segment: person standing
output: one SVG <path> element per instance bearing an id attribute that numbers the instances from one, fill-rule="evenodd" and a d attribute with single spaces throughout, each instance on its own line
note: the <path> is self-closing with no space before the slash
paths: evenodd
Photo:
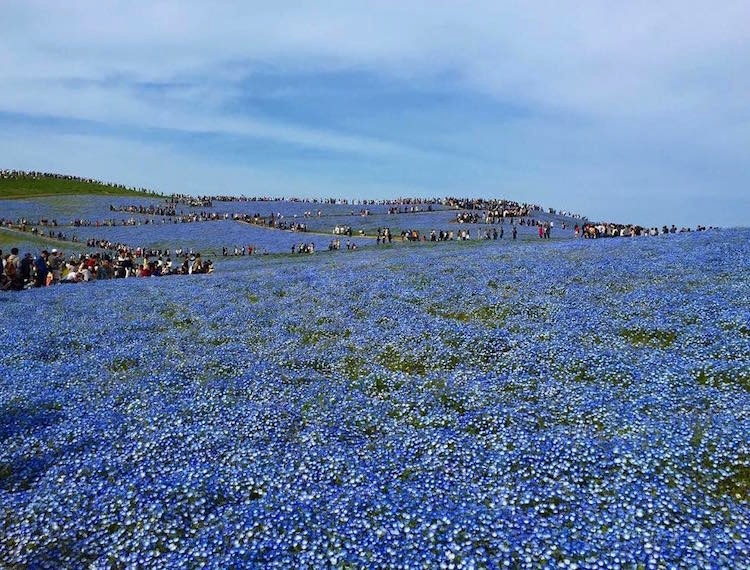
<path id="1" fill-rule="evenodd" d="M 32 268 L 34 260 L 31 254 L 27 252 L 24 257 L 20 262 L 20 274 L 23 288 L 24 287 L 31 283 Z"/>
<path id="2" fill-rule="evenodd" d="M 0 268 L 0 281 L 2 284 L 2 290 L 18 290 L 22 287 L 18 286 L 20 281 L 17 248 L 12 248 L 11 253 L 2 258 L 3 265 Z"/>
<path id="3" fill-rule="evenodd" d="M 62 261 L 63 263 L 64 254 L 59 252 L 54 247 L 51 251 L 51 255 L 48 259 L 48 270 L 52 275 L 52 280 L 55 284 L 60 281 L 61 277 Z"/>
<path id="4" fill-rule="evenodd" d="M 47 250 L 43 250 L 38 257 L 34 260 L 35 274 L 35 287 L 41 287 L 46 286 L 48 271 L 47 259 L 49 254 Z"/>
<path id="5" fill-rule="evenodd" d="M 515 225 L 513 225 L 512 234 L 512 239 L 515 240 L 516 240 L 517 236 L 517 226 Z"/>
<path id="6" fill-rule="evenodd" d="M 9 285 L 12 290 L 21 290 L 23 285 L 20 270 L 20 259 L 18 254 L 19 252 L 18 248 L 13 247 L 10 254 L 7 257 L 4 270 L 9 280 Z"/>

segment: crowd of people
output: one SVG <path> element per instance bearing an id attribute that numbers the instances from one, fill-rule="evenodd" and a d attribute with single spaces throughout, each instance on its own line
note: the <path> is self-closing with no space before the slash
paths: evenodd
<path id="1" fill-rule="evenodd" d="M 282 230 L 287 230 L 297 232 L 304 232 L 308 231 L 307 224 L 303 222 L 298 222 L 295 217 L 288 221 L 281 213 L 272 213 L 267 217 L 256 213 L 252 215 L 248 214 L 233 214 L 231 218 L 235 221 L 271 228 Z"/>
<path id="2" fill-rule="evenodd" d="M 172 194 L 166 198 L 166 203 L 173 205 L 180 204 L 190 207 L 213 207 L 213 197 L 209 196 L 203 196 L 199 197 L 181 194 Z"/>
<path id="3" fill-rule="evenodd" d="M 350 205 L 373 206 L 377 205 L 396 206 L 417 206 L 443 204 L 444 200 L 440 198 L 401 198 L 380 200 L 368 199 L 326 198 L 284 197 L 274 196 L 253 196 L 215 195 L 210 197 L 213 201 L 228 202 L 285 202 L 319 204 L 330 205 Z"/>
<path id="4" fill-rule="evenodd" d="M 581 237 L 588 239 L 592 239 L 612 237 L 624 237 L 655 236 L 689 232 L 693 231 L 690 227 L 685 227 L 677 228 L 673 223 L 670 227 L 663 225 L 661 229 L 654 227 L 647 228 L 638 225 L 610 223 L 585 223 L 580 226 L 576 225 L 574 228 L 574 234 L 576 238 Z M 695 230 L 700 232 L 713 228 L 708 228 L 704 226 L 698 225 Z"/>
<path id="5" fill-rule="evenodd" d="M 163 224 L 175 224 L 214 221 L 221 221 L 229 219 L 229 214 L 221 214 L 210 212 L 197 212 L 193 213 L 185 213 L 170 217 L 163 217 L 159 220 L 152 218 L 123 218 L 119 219 L 111 218 L 96 220 L 88 220 L 81 218 L 71 220 L 67 222 L 60 222 L 56 219 L 41 218 L 34 220 L 28 218 L 8 219 L 0 219 L 0 227 L 5 227 L 22 231 L 30 231 L 34 233 L 40 233 L 39 228 L 48 228 L 71 227 L 77 228 L 86 227 L 100 227 L 133 226 Z"/>
<path id="6" fill-rule="evenodd" d="M 393 205 L 389 206 L 388 210 L 388 214 L 401 214 L 412 213 L 433 212 L 433 203 L 431 202 L 425 205 L 423 204 L 407 204 L 405 205 L 401 204 Z"/>
<path id="7" fill-rule="evenodd" d="M 473 237 L 471 228 L 466 228 L 462 227 L 456 230 L 431 230 L 429 234 L 421 233 L 417 230 L 403 230 L 401 233 L 401 241 L 418 242 L 428 242 L 467 241 L 472 239 L 487 240 L 494 240 L 503 239 L 505 234 L 505 230 L 504 226 L 493 226 L 495 227 L 476 228 Z M 518 231 L 517 225 L 512 225 L 510 230 L 513 240 L 517 239 Z"/>
<path id="8" fill-rule="evenodd" d="M 156 205 L 152 204 L 148 206 L 140 205 L 125 205 L 115 206 L 110 203 L 109 210 L 112 212 L 122 212 L 147 216 L 164 217 L 172 217 L 193 220 L 225 220 L 230 218 L 229 213 L 205 212 L 207 211 L 193 212 L 187 212 L 183 209 L 177 210 L 174 203 L 170 203 L 166 206 Z"/>
<path id="9" fill-rule="evenodd" d="M 116 206 L 110 203 L 109 210 L 111 212 L 118 212 L 135 213 L 145 215 L 168 216 L 176 216 L 177 212 L 173 203 L 165 207 L 165 206 L 156 205 L 152 204 L 148 206 L 140 205 L 122 205 Z M 183 214 L 184 210 L 181 210 L 181 214 Z"/>
<path id="10" fill-rule="evenodd" d="M 476 211 L 483 211 L 482 216 L 486 223 L 493 223 L 489 220 L 497 221 L 502 218 L 528 216 L 530 212 L 543 210 L 540 206 L 507 200 L 497 200 L 457 198 L 446 198 L 445 205 L 457 209 L 464 211 L 457 216 L 457 221 L 462 221 L 458 218 L 464 217 L 479 220 L 479 215 Z"/>
<path id="11" fill-rule="evenodd" d="M 9 254 L 3 255 L 1 250 L 2 270 L 0 274 L 0 291 L 14 290 L 18 291 L 29 288 L 121 278 L 175 275 L 206 274 L 213 272 L 213 262 L 202 258 L 200 253 L 176 252 L 174 260 L 166 252 L 151 250 L 139 250 L 120 249 L 115 256 L 108 253 L 84 253 L 68 256 L 54 248 L 42 251 L 35 257 L 28 251 L 21 258 L 18 247 L 13 247 Z"/>
<path id="12" fill-rule="evenodd" d="M 341 225 L 337 224 L 333 230 L 333 234 L 338 236 L 339 235 L 347 236 L 352 237 L 352 229 L 350 225 Z"/>
<path id="13" fill-rule="evenodd" d="M 315 244 L 312 242 L 308 243 L 292 244 L 291 249 L 291 254 L 310 254 L 315 253 Z"/>
<path id="14" fill-rule="evenodd" d="M 376 243 L 379 244 L 392 243 L 392 235 L 391 231 L 389 227 L 378 227 L 376 234 Z"/>
<path id="15" fill-rule="evenodd" d="M 331 251 L 338 251 L 342 249 L 341 239 L 335 238 L 329 243 L 328 250 Z M 357 248 L 356 243 L 349 239 L 347 239 L 345 245 L 345 250 L 356 250 Z"/>

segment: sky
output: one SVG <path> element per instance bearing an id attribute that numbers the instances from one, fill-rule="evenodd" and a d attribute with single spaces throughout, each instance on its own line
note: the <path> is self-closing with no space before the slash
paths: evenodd
<path id="1" fill-rule="evenodd" d="M 504 198 L 582 214 L 593 220 L 643 224 L 750 226 L 750 1 L 512 2 L 501 1 L 447 2 L 432 0 L 221 2 L 195 1 L 3 0 L 0 22 L 0 167 L 67 173 L 172 193 L 366 199 L 446 196 Z"/>

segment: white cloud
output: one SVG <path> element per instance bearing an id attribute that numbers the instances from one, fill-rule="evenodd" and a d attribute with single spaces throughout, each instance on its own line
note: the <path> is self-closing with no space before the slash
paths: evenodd
<path id="1" fill-rule="evenodd" d="M 623 174 L 632 168 L 659 173 L 660 187 L 685 180 L 684 165 L 697 164 L 707 171 L 736 172 L 750 161 L 750 115 L 745 98 L 750 89 L 750 40 L 745 23 L 750 20 L 750 3 L 743 1 L 591 2 L 446 2 L 429 0 L 364 2 L 198 2 L 172 0 L 128 2 L 18 0 L 4 3 L 0 29 L 0 64 L 4 78 L 0 96 L 0 112 L 77 118 L 117 125 L 237 135 L 362 156 L 425 158 L 424 152 L 411 146 L 409 135 L 394 128 L 384 136 L 305 125 L 246 112 L 227 113 L 226 103 L 237 96 L 237 79 L 269 66 L 283 74 L 352 70 L 373 74 L 397 84 L 443 81 L 456 93 L 477 94 L 538 110 L 539 116 L 509 125 L 487 124 L 441 132 L 439 108 L 428 136 L 486 163 L 476 169 L 479 177 L 496 171 L 490 161 L 507 160 L 511 179 L 526 187 L 557 184 L 553 172 L 570 186 L 589 168 L 598 169 L 591 181 L 615 180 L 622 187 L 643 183 Z M 132 88 L 135 83 L 185 80 L 184 87 L 152 99 Z M 749 180 L 740 175 L 724 179 L 721 191 L 728 205 Z M 709 186 L 709 174 L 694 187 Z M 492 148 L 507 149 L 506 156 Z M 582 126 L 573 130 L 571 120 Z"/>

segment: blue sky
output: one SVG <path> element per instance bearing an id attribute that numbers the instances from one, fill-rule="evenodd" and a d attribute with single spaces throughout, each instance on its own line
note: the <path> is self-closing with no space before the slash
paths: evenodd
<path id="1" fill-rule="evenodd" d="M 60 3 L 29 0 L 4 2 L 0 30 L 0 167 L 59 171 L 173 192 L 382 199 L 403 196 L 476 196 L 509 198 L 582 213 L 591 219 L 654 224 L 747 226 L 750 209 L 750 48 L 749 2 L 454 2 L 424 1 L 363 3 L 333 0 L 316 7 L 310 2 L 239 3 L 177 1 Z"/>

